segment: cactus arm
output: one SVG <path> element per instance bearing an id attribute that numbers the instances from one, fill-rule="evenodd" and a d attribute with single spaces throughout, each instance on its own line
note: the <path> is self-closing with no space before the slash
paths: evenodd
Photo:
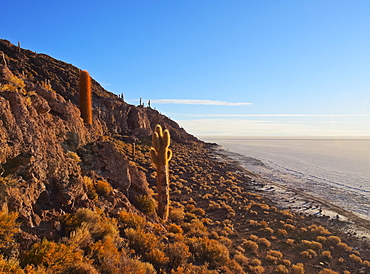
<path id="1" fill-rule="evenodd" d="M 169 162 L 172 158 L 172 150 L 170 149 L 168 149 L 167 154 L 167 162 Z"/>
<path id="2" fill-rule="evenodd" d="M 157 132 L 154 132 L 152 137 L 152 141 L 154 149 L 158 152 L 159 151 L 161 146 L 160 144 L 160 140 L 159 136 Z"/>
<path id="3" fill-rule="evenodd" d="M 150 153 L 151 158 L 154 164 L 157 166 L 160 164 L 158 157 L 154 148 L 151 148 Z"/>
<path id="4" fill-rule="evenodd" d="M 170 143 L 170 134 L 168 130 L 166 129 L 163 133 L 163 146 L 165 147 L 169 147 Z"/>

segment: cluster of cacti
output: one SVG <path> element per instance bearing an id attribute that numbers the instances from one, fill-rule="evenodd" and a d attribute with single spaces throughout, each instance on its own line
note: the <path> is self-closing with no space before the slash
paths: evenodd
<path id="1" fill-rule="evenodd" d="M 89 74 L 88 71 L 84 70 L 80 72 L 79 85 L 79 103 L 81 115 L 85 123 L 90 124 L 92 124 L 92 105 L 91 84 L 91 79 Z"/>
<path id="2" fill-rule="evenodd" d="M 154 132 L 153 131 L 152 140 L 153 146 L 150 151 L 151 158 L 153 162 L 156 166 L 157 174 L 157 181 L 158 203 L 158 216 L 167 222 L 169 211 L 169 168 L 168 164 L 172 156 L 172 152 L 169 148 L 170 142 L 170 134 L 167 129 L 163 131 L 161 126 L 157 125 Z"/>

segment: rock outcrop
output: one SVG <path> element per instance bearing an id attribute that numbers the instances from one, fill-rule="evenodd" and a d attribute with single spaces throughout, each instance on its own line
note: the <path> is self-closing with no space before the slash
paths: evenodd
<path id="1" fill-rule="evenodd" d="M 110 212 L 123 208 L 135 211 L 129 199 L 136 195 L 151 195 L 145 175 L 117 149 L 113 143 L 104 140 L 104 136 L 124 138 L 130 142 L 146 139 L 150 136 L 155 125 L 159 124 L 170 130 L 174 142 L 193 142 L 198 140 L 193 136 L 188 134 L 173 121 L 153 109 L 129 105 L 117 96 L 103 89 L 96 81 L 92 80 L 93 100 L 93 125 L 86 125 L 80 116 L 77 85 L 79 69 L 69 64 L 54 59 L 46 55 L 18 48 L 5 40 L 0 40 L 0 50 L 4 55 L 6 63 L 0 64 L 0 160 L 2 177 L 0 192 L 1 204 L 13 211 L 17 211 L 22 222 L 22 230 L 38 237 L 58 237 L 58 217 L 66 212 L 71 212 L 80 207 L 94 207 L 98 202 L 100 207 Z M 92 202 L 87 195 L 88 189 L 84 181 L 84 175 L 96 180 L 106 180 L 115 190 L 103 201 Z"/>

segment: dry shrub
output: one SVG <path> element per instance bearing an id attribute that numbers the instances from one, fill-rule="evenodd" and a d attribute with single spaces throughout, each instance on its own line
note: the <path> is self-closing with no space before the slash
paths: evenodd
<path id="1" fill-rule="evenodd" d="M 327 238 L 323 236 L 318 236 L 316 239 L 317 241 L 322 243 L 326 242 Z"/>
<path id="2" fill-rule="evenodd" d="M 227 226 L 223 228 L 225 229 L 224 230 L 226 234 L 225 236 L 234 234 L 235 233 L 233 229 L 233 228 Z"/>
<path id="3" fill-rule="evenodd" d="M 170 224 L 168 227 L 168 231 L 172 233 L 178 234 L 182 234 L 183 233 L 183 229 L 179 226 L 175 224 Z"/>
<path id="4" fill-rule="evenodd" d="M 284 229 L 288 230 L 289 231 L 294 231 L 295 230 L 295 226 L 290 224 L 284 224 Z"/>
<path id="5" fill-rule="evenodd" d="M 73 247 L 76 248 L 84 248 L 88 246 L 92 241 L 92 238 L 90 233 L 89 224 L 85 223 L 82 223 L 80 227 L 79 227 L 74 231 L 71 232 L 69 239 L 67 242 Z"/>
<path id="6" fill-rule="evenodd" d="M 247 273 L 243 271 L 243 267 L 240 265 L 234 260 L 228 260 L 226 264 L 220 267 L 219 266 L 219 271 L 226 274 L 245 274 Z"/>
<path id="7" fill-rule="evenodd" d="M 339 237 L 335 236 L 331 236 L 327 237 L 325 242 L 326 244 L 334 246 L 340 243 L 341 241 L 341 239 Z"/>
<path id="8" fill-rule="evenodd" d="M 145 253 L 144 257 L 145 257 L 146 260 L 154 265 L 156 269 L 159 269 L 169 262 L 169 259 L 162 250 L 158 249 L 159 248 L 154 248 Z"/>
<path id="9" fill-rule="evenodd" d="M 254 227 L 258 227 L 261 225 L 257 222 L 259 221 L 252 220 L 249 220 L 248 222 L 250 226 Z"/>
<path id="10" fill-rule="evenodd" d="M 250 240 L 245 240 L 244 238 L 242 245 L 242 246 L 245 250 L 249 250 L 251 253 L 256 254 L 257 254 L 258 248 L 258 244 Z"/>
<path id="11" fill-rule="evenodd" d="M 67 158 L 71 159 L 77 163 L 81 162 L 81 160 L 77 153 L 72 151 L 67 151 L 65 154 Z"/>
<path id="12" fill-rule="evenodd" d="M 123 248 L 120 252 L 117 248 L 112 237 L 105 237 L 104 239 L 90 245 L 90 252 L 91 256 L 99 267 L 100 273 L 129 273 L 152 274 L 156 273 L 153 267 L 150 263 L 146 263 L 133 259 L 128 256 L 127 251 Z"/>
<path id="13" fill-rule="evenodd" d="M 9 273 L 18 274 L 22 274 L 24 273 L 22 269 L 21 269 L 19 265 L 19 261 L 11 258 L 7 259 L 4 259 L 2 255 L 0 255 L 0 273 Z"/>
<path id="14" fill-rule="evenodd" d="M 322 244 L 318 242 L 314 241 L 312 241 L 302 240 L 302 243 L 304 247 L 315 250 L 316 251 L 318 251 L 322 249 Z"/>
<path id="15" fill-rule="evenodd" d="M 265 260 L 271 263 L 275 264 L 278 260 L 278 258 L 270 255 L 266 255 Z"/>
<path id="16" fill-rule="evenodd" d="M 98 213 L 85 208 L 81 208 L 77 210 L 76 214 L 72 215 L 68 214 L 63 218 L 64 225 L 66 226 L 66 230 L 69 231 L 75 230 L 83 224 L 85 223 L 85 227 L 87 228 L 91 235 L 94 240 L 98 240 L 103 238 L 106 236 L 110 236 L 116 238 L 118 237 L 119 233 L 117 225 L 117 220 L 114 218 L 110 218 L 102 216 Z"/>
<path id="17" fill-rule="evenodd" d="M 249 264 L 249 259 L 242 254 L 243 253 L 237 252 L 234 256 L 234 260 L 237 262 L 241 265 L 245 267 L 246 266 Z"/>
<path id="18" fill-rule="evenodd" d="M 317 257 L 317 253 L 313 250 L 312 249 L 308 249 L 308 250 L 301 252 L 300 254 L 303 258 L 307 259 L 311 259 Z"/>
<path id="19" fill-rule="evenodd" d="M 209 225 L 213 225 L 214 223 L 214 221 L 212 219 L 208 218 L 202 218 L 201 220 L 204 224 Z"/>
<path id="20" fill-rule="evenodd" d="M 89 247 L 89 250 L 92 257 L 95 261 L 102 269 L 106 269 L 111 272 L 114 271 L 118 271 L 121 258 L 121 254 L 118 250 L 112 238 L 111 237 L 107 237 L 102 240 L 97 241 L 96 243 L 92 243 Z"/>
<path id="21" fill-rule="evenodd" d="M 261 220 L 260 225 L 264 227 L 268 227 L 268 223 L 266 221 L 262 221 Z"/>
<path id="22" fill-rule="evenodd" d="M 134 250 L 140 254 L 144 254 L 148 251 L 154 249 L 159 244 L 159 240 L 157 238 L 154 234 L 145 232 L 142 228 L 136 229 L 132 228 L 128 228 L 124 230 L 126 236 L 129 241 L 129 246 L 134 249 Z"/>
<path id="23" fill-rule="evenodd" d="M 216 270 L 209 270 L 207 269 L 207 265 L 195 266 L 191 264 L 185 264 L 187 265 L 177 267 L 176 269 L 171 270 L 171 274 L 212 274 L 217 274 L 220 273 Z"/>
<path id="24" fill-rule="evenodd" d="M 184 220 L 185 216 L 183 209 L 177 208 L 175 208 L 171 207 L 170 209 L 169 216 L 169 220 L 177 224 L 181 224 Z"/>
<path id="25" fill-rule="evenodd" d="M 99 274 L 99 273 L 96 268 L 94 268 L 91 264 L 87 263 L 79 263 L 81 264 L 76 264 L 69 267 L 64 271 L 64 273 L 73 274 Z M 43 274 L 46 272 L 40 272 L 42 273 L 36 272 L 37 273 L 31 272 L 25 272 L 28 274 Z"/>
<path id="26" fill-rule="evenodd" d="M 258 216 L 258 212 L 253 210 L 249 210 L 249 213 L 254 216 Z"/>
<path id="27" fill-rule="evenodd" d="M 118 215 L 118 219 L 120 223 L 120 225 L 124 228 L 144 228 L 146 224 L 146 220 L 142 217 L 134 213 L 130 213 L 125 211 L 121 211 Z"/>
<path id="28" fill-rule="evenodd" d="M 167 253 L 171 267 L 176 268 L 185 264 L 191 255 L 190 251 L 189 253 L 189 248 L 185 243 L 181 242 L 176 242 L 172 244 L 170 244 L 167 248 Z"/>
<path id="29" fill-rule="evenodd" d="M 204 238 L 189 238 L 190 249 L 197 259 L 201 261 L 206 261 L 213 265 L 214 264 L 222 265 L 226 263 L 229 259 L 229 252 L 227 247 L 215 240 L 206 237 Z"/>
<path id="30" fill-rule="evenodd" d="M 83 178 L 83 182 L 87 190 L 87 194 L 89 198 L 90 199 L 94 200 L 98 200 L 98 195 L 95 189 L 93 180 L 89 177 L 85 176 Z"/>
<path id="31" fill-rule="evenodd" d="M 136 198 L 137 204 L 138 209 L 144 213 L 149 215 L 153 215 L 156 211 L 156 202 L 151 198 L 147 195 L 138 195 L 134 198 Z"/>
<path id="32" fill-rule="evenodd" d="M 249 238 L 251 241 L 255 241 L 255 243 L 258 239 L 258 236 L 254 235 L 250 235 Z"/>
<path id="33" fill-rule="evenodd" d="M 304 274 L 304 265 L 301 263 L 297 263 L 297 264 L 292 266 L 291 270 L 291 274 Z"/>
<path id="34" fill-rule="evenodd" d="M 18 213 L 14 212 L 9 212 L 8 214 L 7 210 L 1 210 L 0 213 L 0 248 L 4 247 L 9 246 L 9 243 L 13 242 L 13 238 L 14 234 L 20 232 L 19 225 L 21 225 L 17 223 L 16 220 L 18 216 Z"/>
<path id="35" fill-rule="evenodd" d="M 82 222 L 91 223 L 99 223 L 101 219 L 101 215 L 89 209 L 85 208 L 79 208 L 75 214 L 76 222 L 79 226 Z"/>
<path id="36" fill-rule="evenodd" d="M 257 241 L 257 243 L 260 247 L 261 245 L 267 247 L 265 248 L 269 248 L 271 246 L 271 242 L 265 238 L 259 238 Z"/>
<path id="37" fill-rule="evenodd" d="M 325 259 L 331 259 L 332 258 L 331 253 L 330 251 L 324 251 L 321 253 L 321 257 Z"/>
<path id="38" fill-rule="evenodd" d="M 320 235 L 329 235 L 331 234 L 329 230 L 319 225 L 312 225 L 307 228 L 313 233 Z"/>
<path id="39" fill-rule="evenodd" d="M 217 240 L 224 245 L 229 248 L 231 248 L 233 243 L 231 239 L 228 238 L 223 236 L 219 236 Z"/>
<path id="40" fill-rule="evenodd" d="M 263 266 L 259 265 L 260 266 L 249 266 L 249 271 L 251 271 L 251 273 L 257 274 L 261 274 L 265 272 L 265 270 Z"/>
<path id="41" fill-rule="evenodd" d="M 281 237 L 285 237 L 289 234 L 288 233 L 285 229 L 278 229 L 277 231 L 277 235 Z"/>
<path id="42" fill-rule="evenodd" d="M 346 243 L 343 243 L 341 242 L 337 244 L 337 248 L 338 246 L 339 248 L 344 250 L 348 252 L 351 252 L 352 250 L 351 246 L 350 248 Z"/>
<path id="43" fill-rule="evenodd" d="M 366 260 L 363 260 L 362 264 L 367 267 L 370 267 L 370 262 Z"/>
<path id="44" fill-rule="evenodd" d="M 118 221 L 114 218 L 103 217 L 100 222 L 100 223 L 94 226 L 92 232 L 90 230 L 90 232 L 94 239 L 102 239 L 107 236 L 115 238 L 119 238 L 119 232 L 117 224 L 118 224 Z"/>
<path id="45" fill-rule="evenodd" d="M 289 274 L 289 271 L 286 266 L 282 265 L 278 265 L 275 271 L 278 273 L 285 274 Z"/>
<path id="46" fill-rule="evenodd" d="M 222 206 L 218 203 L 214 201 L 210 201 L 208 205 L 208 210 L 213 210 L 222 208 L 220 207 Z"/>
<path id="47" fill-rule="evenodd" d="M 270 235 L 271 235 L 275 232 L 274 231 L 272 228 L 268 227 L 265 227 L 261 228 L 261 231 L 268 233 Z"/>
<path id="48" fill-rule="evenodd" d="M 294 216 L 292 212 L 288 210 L 282 210 L 281 212 L 283 216 L 287 218 L 288 219 L 292 219 Z"/>
<path id="49" fill-rule="evenodd" d="M 282 264 L 288 267 L 292 266 L 291 265 L 291 261 L 286 259 L 284 259 L 283 261 L 282 259 Z"/>
<path id="50" fill-rule="evenodd" d="M 25 85 L 24 81 L 13 74 L 11 73 L 9 69 L 8 68 L 9 73 L 4 73 L 4 77 L 7 82 L 6 84 L 0 84 L 0 92 L 5 91 L 25 91 L 24 89 Z"/>
<path id="51" fill-rule="evenodd" d="M 99 195 L 107 197 L 105 196 L 107 196 L 113 191 L 113 187 L 106 181 L 104 180 L 98 180 L 94 185 L 95 190 Z"/>
<path id="52" fill-rule="evenodd" d="M 362 264 L 362 260 L 361 257 L 358 256 L 354 254 L 350 254 L 349 256 L 352 261 L 358 263 Z"/>
<path id="53" fill-rule="evenodd" d="M 195 205 L 193 204 L 187 204 L 185 207 L 186 211 L 193 212 L 191 211 L 195 210 Z M 190 202 L 194 202 L 192 199 L 191 201 L 187 201 Z"/>
<path id="54" fill-rule="evenodd" d="M 183 227 L 186 232 L 186 235 L 189 237 L 194 237 L 192 236 L 199 237 L 204 237 L 208 235 L 208 231 L 207 229 L 202 222 L 198 219 L 192 219 L 190 223 L 186 223 Z"/>
<path id="55" fill-rule="evenodd" d="M 260 260 L 258 259 L 253 259 L 250 261 L 250 265 L 253 266 L 260 266 L 262 264 Z"/>
<path id="56" fill-rule="evenodd" d="M 191 213 L 193 213 L 199 216 L 204 216 L 205 215 L 205 211 L 201 208 L 196 208 L 192 210 Z"/>
<path id="57" fill-rule="evenodd" d="M 293 239 L 287 239 L 286 242 L 288 245 L 293 246 L 295 242 L 295 240 Z"/>
<path id="58" fill-rule="evenodd" d="M 280 251 L 274 250 L 269 250 L 267 254 L 278 258 L 278 259 L 282 259 L 283 255 Z"/>
<path id="59" fill-rule="evenodd" d="M 77 264 L 86 262 L 86 259 L 84 258 L 81 250 L 76 251 L 69 247 L 61 243 L 56 243 L 43 239 L 42 242 L 34 244 L 30 251 L 26 252 L 25 261 L 28 264 L 32 264 L 36 266 L 41 265 L 48 268 L 53 273 L 57 273 Z"/>

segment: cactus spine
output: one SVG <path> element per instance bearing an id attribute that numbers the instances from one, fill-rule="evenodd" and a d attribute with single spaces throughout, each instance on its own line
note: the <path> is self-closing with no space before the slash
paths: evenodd
<path id="1" fill-rule="evenodd" d="M 167 222 L 169 211 L 169 167 L 168 163 L 172 157 L 172 151 L 169 147 L 170 143 L 170 134 L 168 130 L 162 131 L 162 127 L 159 125 L 157 125 L 153 133 L 152 138 L 152 144 L 153 146 L 150 151 L 150 155 L 153 162 L 156 166 L 157 174 L 157 181 L 158 203 L 158 216 Z"/>
<path id="2" fill-rule="evenodd" d="M 83 118 L 84 122 L 91 125 L 92 123 L 92 105 L 91 84 L 91 79 L 89 74 L 88 71 L 84 70 L 85 71 L 80 71 L 79 86 L 79 101 L 81 116 Z"/>

